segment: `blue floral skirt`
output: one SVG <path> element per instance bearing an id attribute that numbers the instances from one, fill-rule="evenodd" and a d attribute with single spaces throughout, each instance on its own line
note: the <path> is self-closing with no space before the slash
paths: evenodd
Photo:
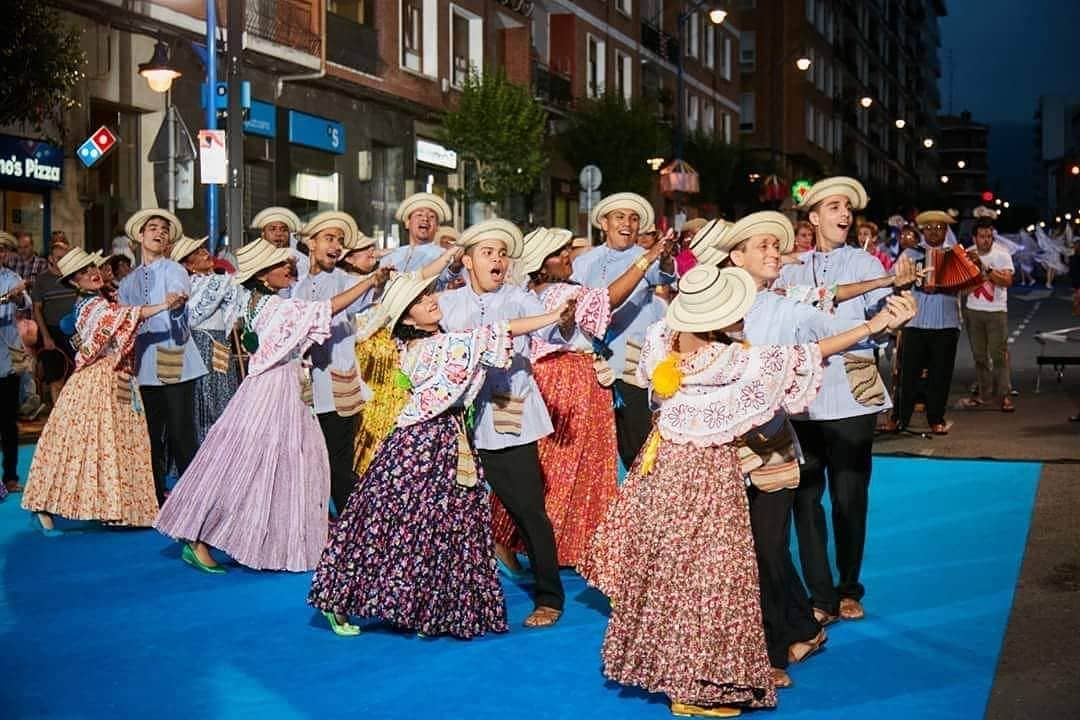
<path id="1" fill-rule="evenodd" d="M 457 429 L 461 419 L 454 413 L 447 413 L 414 426 L 395 429 L 384 442 L 364 475 L 360 478 L 330 536 L 314 574 L 308 603 L 321 610 L 364 618 L 377 618 L 400 628 L 429 635 L 450 635 L 463 638 L 507 630 L 504 596 L 496 571 L 487 488 L 483 481 L 469 488 L 457 484 L 458 452 Z"/>

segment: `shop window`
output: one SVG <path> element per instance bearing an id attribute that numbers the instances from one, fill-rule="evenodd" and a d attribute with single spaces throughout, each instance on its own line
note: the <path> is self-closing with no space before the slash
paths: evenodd
<path id="1" fill-rule="evenodd" d="M 340 195 L 340 177 L 335 168 L 335 155 L 295 145 L 289 147 L 289 189 L 290 199 L 289 206 L 303 219 L 325 210 L 334 210 L 339 207 Z"/>

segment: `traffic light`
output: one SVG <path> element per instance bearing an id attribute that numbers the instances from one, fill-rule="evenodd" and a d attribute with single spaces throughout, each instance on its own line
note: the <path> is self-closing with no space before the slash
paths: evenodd
<path id="1" fill-rule="evenodd" d="M 982 201 L 988 203 L 992 202 L 994 198 L 994 195 L 992 191 L 987 190 L 982 192 L 981 197 Z"/>

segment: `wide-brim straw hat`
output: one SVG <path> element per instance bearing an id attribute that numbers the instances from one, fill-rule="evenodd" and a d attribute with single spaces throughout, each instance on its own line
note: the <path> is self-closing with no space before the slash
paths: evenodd
<path id="1" fill-rule="evenodd" d="M 376 244 L 375 239 L 361 232 L 358 232 L 353 243 L 345 247 L 345 253 L 347 254 L 352 252 L 364 250 L 372 247 Z"/>
<path id="2" fill-rule="evenodd" d="M 718 246 L 729 253 L 744 241 L 756 235 L 772 235 L 779 240 L 781 254 L 789 253 L 793 250 L 795 237 L 794 228 L 789 219 L 781 213 L 774 211 L 760 211 L 746 216 L 733 224 L 723 236 L 718 241 Z"/>
<path id="3" fill-rule="evenodd" d="M 0 231 L 0 248 L 4 248 L 10 250 L 17 250 L 17 241 L 13 235 L 5 231 Z"/>
<path id="4" fill-rule="evenodd" d="M 450 221 L 452 214 L 449 204 L 441 197 L 432 193 L 421 192 L 411 195 L 404 199 L 395 212 L 395 219 L 399 222 L 406 222 L 410 215 L 418 209 L 426 208 L 432 210 L 435 214 L 439 223 L 445 223 Z"/>
<path id="5" fill-rule="evenodd" d="M 379 303 L 362 313 L 357 319 L 356 337 L 359 342 L 370 337 L 383 328 L 393 328 L 410 304 L 436 283 L 436 278 L 423 278 L 419 271 L 409 273 L 393 273 L 385 287 Z"/>
<path id="6" fill-rule="evenodd" d="M 810 210 L 827 198 L 838 195 L 847 198 L 854 210 L 861 210 L 867 206 L 869 199 L 864 186 L 856 179 L 845 176 L 835 176 L 820 180 L 811 186 L 797 206 L 800 210 Z"/>
<path id="7" fill-rule="evenodd" d="M 641 228 L 646 228 L 655 223 L 655 215 L 652 205 L 645 198 L 635 193 L 624 192 L 613 194 L 603 198 L 593 207 L 590 220 L 593 227 L 600 228 L 600 220 L 612 211 L 620 209 L 631 211 L 637 214 L 639 218 L 639 233 Z"/>
<path id="8" fill-rule="evenodd" d="M 758 290 L 753 278 L 742 268 L 719 268 L 707 265 L 697 265 L 684 275 L 678 283 L 678 293 L 668 307 L 665 322 L 673 330 L 684 332 L 705 332 L 724 329 L 742 320 L 753 304 Z"/>
<path id="9" fill-rule="evenodd" d="M 955 218 L 947 212 L 939 210 L 930 210 L 918 214 L 915 219 L 915 223 L 920 227 L 924 227 L 931 224 L 943 224 L 950 225 L 956 222 Z"/>
<path id="10" fill-rule="evenodd" d="M 209 236 L 205 236 L 200 239 L 183 236 L 179 241 L 175 243 L 170 253 L 170 258 L 175 261 L 181 262 L 192 253 L 207 242 Z"/>
<path id="11" fill-rule="evenodd" d="M 97 266 L 98 254 L 88 254 L 82 248 L 76 247 L 71 249 L 61 257 L 57 263 L 60 279 L 64 280 L 81 270 L 90 266 Z"/>
<path id="12" fill-rule="evenodd" d="M 138 210 L 125 223 L 125 234 L 132 243 L 139 243 L 139 235 L 145 223 L 153 217 L 163 217 L 170 225 L 170 240 L 175 243 L 183 234 L 182 224 L 176 216 L 168 211 L 160 208 Z"/>
<path id="13" fill-rule="evenodd" d="M 279 206 L 272 206 L 263 209 L 254 216 L 251 223 L 251 229 L 261 230 L 267 225 L 274 222 L 280 222 L 286 225 L 291 233 L 298 233 L 302 225 L 300 218 L 291 210 L 287 208 Z"/>
<path id="14" fill-rule="evenodd" d="M 435 244 L 439 244 L 443 238 L 448 237 L 450 238 L 452 243 L 456 243 L 461 234 L 452 226 L 444 225 L 436 229 L 433 241 Z"/>
<path id="15" fill-rule="evenodd" d="M 345 234 L 341 245 L 347 249 L 360 249 L 352 247 L 358 242 L 359 228 L 353 217 L 346 213 L 339 211 L 324 211 L 310 218 L 299 233 L 305 237 L 311 237 L 323 230 L 330 228 L 338 228 Z"/>
<path id="16" fill-rule="evenodd" d="M 256 275 L 261 270 L 275 266 L 292 259 L 292 250 L 288 248 L 279 248 L 262 237 L 252 242 L 242 246 L 236 250 L 237 269 L 233 282 L 239 285 Z"/>
<path id="17" fill-rule="evenodd" d="M 523 238 L 523 249 L 521 257 L 518 262 L 521 273 L 528 274 L 535 272 L 541 268 L 546 258 L 565 247 L 573 238 L 573 233 L 569 230 L 557 228 L 548 228 L 540 227 L 531 232 Z"/>
<path id="18" fill-rule="evenodd" d="M 590 238 L 582 236 L 577 236 L 572 238 L 571 245 L 572 248 L 588 248 L 592 246 Z"/>
<path id="19" fill-rule="evenodd" d="M 733 224 L 721 219 L 716 219 L 704 223 L 696 231 L 689 244 L 689 248 L 699 263 L 707 265 L 718 265 L 728 258 L 728 250 L 721 246 L 721 241 Z"/>
<path id="20" fill-rule="evenodd" d="M 680 233 L 685 233 L 687 232 L 696 233 L 709 222 L 706 218 L 694 218 L 683 223 L 680 230 Z"/>
<path id="21" fill-rule="evenodd" d="M 466 250 L 482 241 L 489 240 L 495 240 L 503 242 L 506 248 L 508 258 L 517 259 L 521 257 L 523 250 L 523 238 L 520 229 L 514 224 L 504 219 L 494 218 L 474 225 L 465 230 L 455 243 Z"/>
<path id="22" fill-rule="evenodd" d="M 94 260 L 94 265 L 100 268 L 108 262 L 108 257 L 104 256 L 102 250 L 98 250 L 91 254 L 91 256 Z"/>

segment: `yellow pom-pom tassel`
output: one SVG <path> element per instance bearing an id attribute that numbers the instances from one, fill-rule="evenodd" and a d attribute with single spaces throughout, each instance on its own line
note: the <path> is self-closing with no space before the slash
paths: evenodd
<path id="1" fill-rule="evenodd" d="M 654 369 L 652 380 L 653 393 L 665 399 L 671 397 L 679 390 L 682 380 L 682 374 L 676 365 L 677 359 L 674 355 L 669 355 L 666 359 L 660 362 Z"/>
<path id="2" fill-rule="evenodd" d="M 654 429 L 651 433 L 642 454 L 642 461 L 640 467 L 640 471 L 642 475 L 648 475 L 652 473 L 659 448 L 661 438 L 659 432 Z"/>

